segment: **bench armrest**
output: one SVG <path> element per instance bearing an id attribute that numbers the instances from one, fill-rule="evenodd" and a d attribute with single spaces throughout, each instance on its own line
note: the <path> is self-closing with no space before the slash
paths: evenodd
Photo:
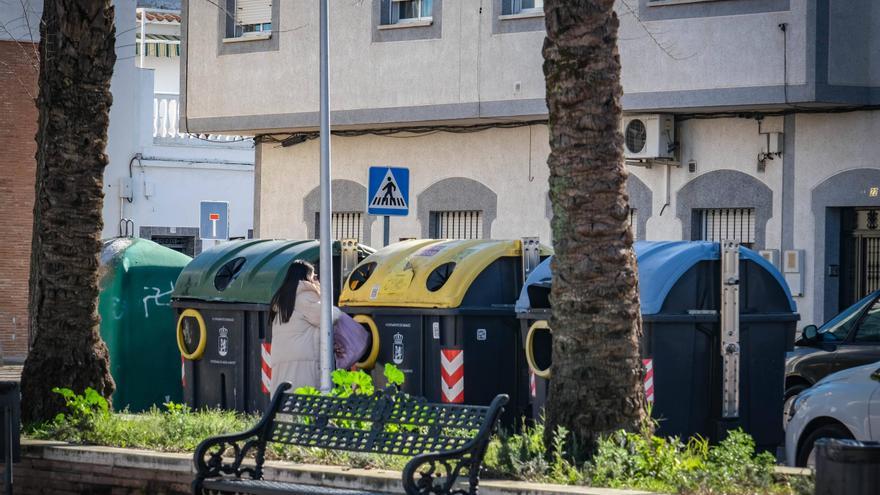
<path id="1" fill-rule="evenodd" d="M 239 478 L 246 474 L 252 479 L 261 479 L 267 438 L 285 391 L 292 386 L 288 383 L 283 383 L 277 389 L 261 420 L 252 428 L 244 432 L 211 437 L 201 442 L 195 451 L 193 459 L 196 471 L 196 478 L 193 484 L 195 489 L 201 485 L 201 481 L 210 478 L 226 475 L 233 475 Z M 232 448 L 232 463 L 224 463 L 224 453 Z M 254 460 L 253 465 L 243 463 L 250 453 L 254 453 Z"/>
<path id="2" fill-rule="evenodd" d="M 465 445 L 458 449 L 442 452 L 417 455 L 408 462 L 403 471 L 403 484 L 407 495 L 438 495 L 442 494 L 457 495 L 476 495 L 484 456 L 492 434 L 497 427 L 498 420 L 508 400 L 508 395 L 498 395 L 492 402 L 485 421 L 475 437 Z M 469 489 L 465 490 L 461 487 L 456 488 L 458 477 L 464 475 L 468 477 Z"/>

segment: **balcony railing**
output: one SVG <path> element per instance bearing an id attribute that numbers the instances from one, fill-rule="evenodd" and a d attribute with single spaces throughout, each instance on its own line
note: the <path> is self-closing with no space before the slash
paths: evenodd
<path id="1" fill-rule="evenodd" d="M 247 138 L 240 136 L 209 134 L 195 134 L 182 132 L 179 127 L 179 95 L 175 94 L 155 93 L 153 103 L 153 139 L 173 139 L 215 142 L 219 143 L 228 142 L 238 142 L 247 140 Z"/>

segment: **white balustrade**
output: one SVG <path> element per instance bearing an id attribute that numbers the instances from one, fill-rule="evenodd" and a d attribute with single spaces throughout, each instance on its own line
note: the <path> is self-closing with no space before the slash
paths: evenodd
<path id="1" fill-rule="evenodd" d="M 179 96 L 175 94 L 155 93 L 153 104 L 153 135 L 154 139 L 173 139 L 198 140 L 213 142 L 234 142 L 244 140 L 242 136 L 182 133 L 179 126 Z"/>

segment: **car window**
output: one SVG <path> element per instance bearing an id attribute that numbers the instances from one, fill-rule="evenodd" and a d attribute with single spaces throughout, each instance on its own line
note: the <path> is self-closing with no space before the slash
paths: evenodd
<path id="1" fill-rule="evenodd" d="M 875 292 L 859 301 L 823 325 L 819 330 L 819 338 L 824 342 L 839 342 L 845 340 L 847 336 L 857 322 L 859 316 L 864 308 L 873 302 L 879 294 Z"/>
<path id="2" fill-rule="evenodd" d="M 877 300 L 868 310 L 865 314 L 860 323 L 855 338 L 855 342 L 876 343 L 880 343 L 880 300 Z"/>

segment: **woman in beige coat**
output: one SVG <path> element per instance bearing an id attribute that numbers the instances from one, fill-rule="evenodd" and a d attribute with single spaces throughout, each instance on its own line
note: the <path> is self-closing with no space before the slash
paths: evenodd
<path id="1" fill-rule="evenodd" d="M 270 319 L 272 326 L 271 369 L 272 367 L 270 393 L 274 394 L 279 384 L 286 381 L 291 383 L 294 389 L 309 386 L 317 388 L 320 384 L 320 329 L 321 307 L 320 288 L 313 265 L 298 259 L 291 264 L 281 286 L 272 299 L 270 310 Z M 339 309 L 333 307 L 333 323 L 339 318 Z"/>

